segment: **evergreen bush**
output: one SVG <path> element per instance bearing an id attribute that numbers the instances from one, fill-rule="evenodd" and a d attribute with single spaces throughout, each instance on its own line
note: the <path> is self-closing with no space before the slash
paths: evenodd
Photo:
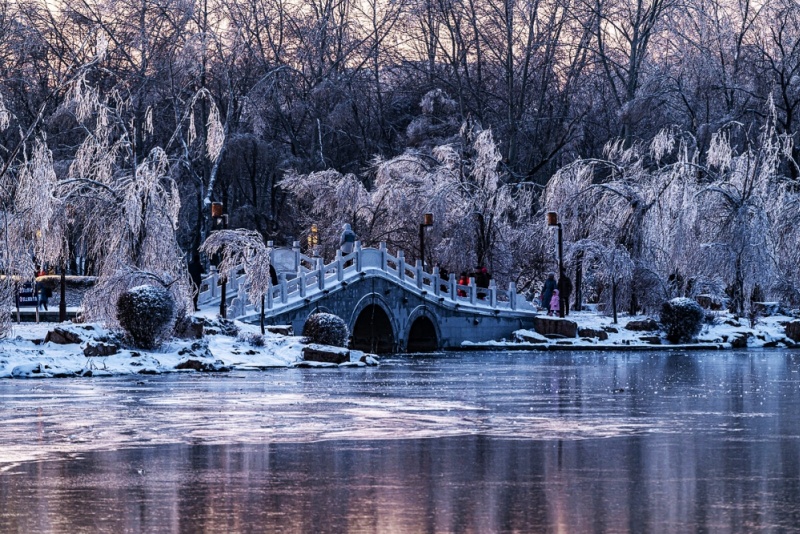
<path id="1" fill-rule="evenodd" d="M 704 310 L 694 299 L 679 297 L 663 303 L 661 311 L 660 322 L 665 331 L 667 339 L 672 343 L 686 343 L 691 341 L 700 333 L 705 316 Z"/>
<path id="2" fill-rule="evenodd" d="M 303 334 L 306 338 L 307 342 L 340 347 L 347 347 L 349 335 L 349 330 L 343 319 L 335 315 L 321 312 L 309 316 L 303 328 Z"/>
<path id="3" fill-rule="evenodd" d="M 157 347 L 166 336 L 172 332 L 175 318 L 175 300 L 168 291 L 162 287 L 147 285 L 141 285 L 128 290 L 122 293 L 117 302 L 117 316 L 120 326 L 124 329 L 132 343 L 139 348 L 150 349 Z"/>

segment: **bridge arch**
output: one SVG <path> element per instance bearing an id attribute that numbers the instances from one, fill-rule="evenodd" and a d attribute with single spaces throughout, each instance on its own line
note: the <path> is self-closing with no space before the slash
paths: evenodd
<path id="1" fill-rule="evenodd" d="M 430 352 L 438 350 L 442 345 L 442 337 L 439 317 L 427 306 L 418 306 L 413 310 L 409 316 L 403 338 L 406 352 Z"/>
<path id="2" fill-rule="evenodd" d="M 374 353 L 387 353 L 396 352 L 398 348 L 398 340 L 397 336 L 400 330 L 391 308 L 382 296 L 376 293 L 369 293 L 360 299 L 353 311 L 349 324 L 352 337 L 352 348 L 358 350 Z"/>

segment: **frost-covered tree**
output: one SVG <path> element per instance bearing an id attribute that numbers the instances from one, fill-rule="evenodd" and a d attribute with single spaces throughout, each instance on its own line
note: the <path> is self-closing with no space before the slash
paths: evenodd
<path id="1" fill-rule="evenodd" d="M 246 276 L 248 298 L 251 303 L 260 307 L 262 335 L 264 331 L 264 297 L 271 284 L 270 267 L 270 255 L 271 249 L 264 244 L 263 238 L 258 232 L 241 229 L 221 230 L 212 232 L 202 245 L 200 251 L 210 256 L 219 253 L 220 261 L 218 269 L 222 276 L 226 278 L 235 274 L 240 268 Z"/>
<path id="2" fill-rule="evenodd" d="M 172 173 L 173 168 L 165 151 L 157 146 L 142 157 L 138 154 L 123 114 L 128 103 L 116 93 L 103 97 L 82 79 L 75 84 L 70 110 L 78 121 L 84 125 L 87 135 L 78 149 L 65 178 L 59 182 L 59 195 L 70 202 L 75 221 L 96 263 L 99 283 L 85 296 L 84 309 L 89 317 L 114 324 L 116 316 L 114 304 L 120 294 L 135 285 L 156 280 L 171 291 L 180 311 L 189 310 L 191 285 L 176 234 L 181 203 Z"/>
<path id="3" fill-rule="evenodd" d="M 306 175 L 290 174 L 281 185 L 292 194 L 303 215 L 302 224 L 309 228 L 312 222 L 318 225 L 324 250 L 331 251 L 338 247 L 338 237 L 342 222 L 349 222 L 365 244 L 376 245 L 380 240 L 404 251 L 411 257 L 419 257 L 418 230 L 424 213 L 433 213 L 435 225 L 426 235 L 428 242 L 426 264 L 440 263 L 452 270 L 470 270 L 477 265 L 486 266 L 503 280 L 513 279 L 514 267 L 520 262 L 519 253 L 525 239 L 526 228 L 532 221 L 534 196 L 528 186 L 507 183 L 499 167 L 500 156 L 491 131 L 470 122 L 463 126 L 458 142 L 436 146 L 428 152 L 414 150 L 388 160 L 378 159 L 373 164 L 369 191 L 356 176 L 329 171 Z"/>

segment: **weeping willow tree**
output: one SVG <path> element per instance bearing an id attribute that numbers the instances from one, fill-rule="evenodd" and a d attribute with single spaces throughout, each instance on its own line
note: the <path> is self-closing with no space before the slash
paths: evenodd
<path id="1" fill-rule="evenodd" d="M 343 222 L 350 223 L 364 244 L 375 246 L 380 240 L 419 259 L 418 231 L 424 213 L 433 213 L 435 223 L 426 236 L 428 256 L 424 260 L 428 266 L 439 263 L 453 270 L 469 271 L 476 266 L 487 266 L 502 283 L 515 280 L 521 266 L 528 257 L 528 248 L 537 246 L 528 238 L 533 222 L 535 196 L 530 185 L 509 183 L 499 167 L 501 157 L 491 131 L 472 123 L 465 123 L 456 142 L 435 146 L 429 151 L 411 151 L 387 160 L 376 158 L 368 175 L 361 179 L 351 174 L 344 175 L 332 170 L 303 175 L 291 173 L 280 184 L 291 194 L 303 226 L 318 225 L 324 248 L 331 251 L 338 247 L 339 231 Z"/>
<path id="2" fill-rule="evenodd" d="M 125 114 L 130 104 L 116 93 L 103 97 L 82 78 L 74 84 L 70 106 L 75 118 L 83 125 L 86 136 L 78 148 L 66 176 L 55 184 L 56 195 L 52 195 L 53 210 L 60 201 L 70 216 L 68 223 L 78 230 L 87 248 L 87 254 L 94 258 L 98 277 L 97 284 L 85 295 L 83 305 L 87 318 L 116 326 L 116 303 L 120 294 L 137 285 L 155 283 L 167 288 L 175 299 L 178 314 L 192 311 L 192 285 L 177 238 L 178 220 L 181 203 L 177 185 L 173 176 L 174 166 L 163 148 L 157 146 L 142 155 L 134 144 L 134 135 Z M 217 124 L 210 128 L 215 134 L 213 142 L 206 142 L 210 158 L 219 157 L 221 126 Z M 143 126 L 146 135 L 152 135 L 152 114 L 148 111 Z M 193 141 L 194 124 L 189 120 L 188 138 Z"/>

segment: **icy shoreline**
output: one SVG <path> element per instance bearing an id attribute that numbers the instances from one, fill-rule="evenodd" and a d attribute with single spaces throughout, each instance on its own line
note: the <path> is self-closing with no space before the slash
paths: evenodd
<path id="1" fill-rule="evenodd" d="M 116 355 L 87 357 L 83 352 L 87 345 L 97 345 L 113 333 L 95 324 L 49 323 L 31 323 L 15 324 L 11 336 L 0 342 L 0 378 L 43 378 L 97 376 L 143 375 L 170 373 L 217 372 L 298 367 L 364 367 L 363 353 L 351 350 L 350 361 L 340 364 L 304 361 L 302 350 L 306 346 L 300 336 L 287 336 L 268 332 L 261 338 L 258 326 L 235 322 L 240 332 L 236 337 L 217 332 L 205 335 L 202 339 L 173 339 L 154 352 L 122 347 Z M 618 324 L 612 324 L 611 318 L 588 312 L 572 313 L 569 318 L 577 323 L 580 330 L 606 333 L 607 339 L 585 337 L 549 339 L 531 330 L 517 330 L 514 340 L 489 341 L 478 343 L 466 342 L 455 350 L 606 351 L 722 350 L 736 348 L 796 348 L 800 346 L 786 336 L 785 325 L 795 318 L 788 316 L 763 317 L 752 329 L 744 320 L 721 314 L 715 324 L 705 324 L 696 344 L 671 345 L 657 332 L 627 330 L 625 326 L 629 321 L 646 319 L 642 317 L 623 318 Z M 44 341 L 47 333 L 59 327 L 80 337 L 81 343 L 61 344 Z M 254 337 L 259 338 L 258 344 L 251 341 Z"/>

